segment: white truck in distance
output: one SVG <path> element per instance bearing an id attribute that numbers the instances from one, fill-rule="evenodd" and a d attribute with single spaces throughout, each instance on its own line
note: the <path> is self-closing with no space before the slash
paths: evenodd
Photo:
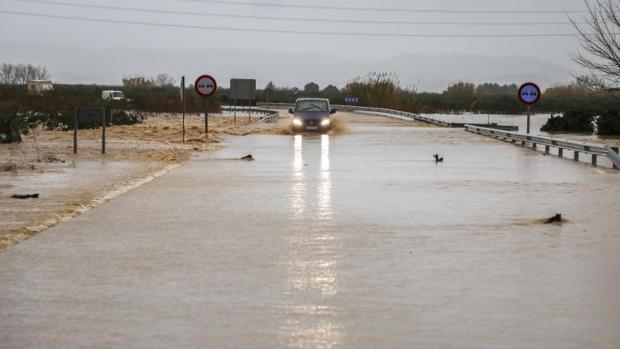
<path id="1" fill-rule="evenodd" d="M 125 96 L 123 91 L 108 90 L 104 90 L 103 92 L 102 90 L 102 98 L 103 100 L 122 101 L 126 100 L 126 96 Z"/>

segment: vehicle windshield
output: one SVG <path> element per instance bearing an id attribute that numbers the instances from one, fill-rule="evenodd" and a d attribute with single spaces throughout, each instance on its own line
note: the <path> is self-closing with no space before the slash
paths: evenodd
<path id="1" fill-rule="evenodd" d="M 110 95 L 112 95 L 112 97 L 119 98 L 123 98 L 125 97 L 123 92 L 117 91 L 118 92 L 114 92 Z"/>
<path id="2" fill-rule="evenodd" d="M 309 111 L 314 112 L 328 112 L 329 107 L 327 101 L 321 100 L 306 100 L 302 101 L 299 101 L 296 103 L 295 112 L 305 112 Z"/>

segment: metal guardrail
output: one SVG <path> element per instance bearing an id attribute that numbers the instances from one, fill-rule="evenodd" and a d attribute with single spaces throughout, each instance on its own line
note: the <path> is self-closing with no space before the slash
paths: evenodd
<path id="1" fill-rule="evenodd" d="M 620 168 L 620 157 L 616 149 L 600 144 L 594 144 L 562 139 L 558 139 L 550 137 L 529 135 L 483 127 L 472 125 L 465 125 L 465 130 L 471 132 L 482 135 L 511 141 L 512 143 L 521 142 L 522 146 L 526 146 L 529 142 L 534 150 L 539 145 L 545 145 L 545 153 L 550 154 L 550 147 L 558 148 L 558 156 L 563 157 L 564 150 L 568 150 L 573 152 L 575 161 L 579 161 L 579 153 L 585 153 L 591 155 L 592 165 L 597 167 L 597 160 L 598 156 L 605 156 L 611 161 L 615 168 Z"/>
<path id="2" fill-rule="evenodd" d="M 333 105 L 337 110 L 353 112 L 363 112 L 404 120 L 418 121 L 443 127 L 460 128 L 464 128 L 466 124 L 464 123 L 454 123 L 423 116 L 418 114 L 391 109 L 371 107 L 365 107 L 349 105 Z M 499 129 L 514 131 L 518 131 L 518 126 L 509 126 L 503 125 L 491 124 L 487 126 Z M 293 107 L 293 104 L 285 103 L 271 103 L 267 106 L 274 107 L 278 107 L 287 109 Z M 259 103 L 259 105 L 268 105 L 265 103 Z"/>
<path id="3" fill-rule="evenodd" d="M 388 117 L 394 115 L 399 117 L 399 119 L 405 118 L 410 120 L 419 121 L 445 127 L 452 127 L 452 124 L 444 121 L 426 117 L 413 113 L 390 109 L 384 108 L 365 107 L 348 105 L 331 105 L 338 110 L 354 112 L 356 111 L 360 111 L 383 114 Z M 287 109 L 293 107 L 293 104 L 285 103 L 272 103 L 268 104 L 264 103 L 257 103 L 261 106 L 280 107 Z"/>
<path id="4" fill-rule="evenodd" d="M 248 112 L 256 114 L 265 114 L 261 118 L 259 122 L 270 122 L 275 118 L 279 116 L 279 112 L 277 111 L 265 108 L 253 107 L 247 108 L 249 107 L 242 108 L 238 107 L 236 110 L 240 113 L 246 113 Z M 227 105 L 223 105 L 221 109 L 231 112 L 233 111 L 233 106 Z"/>
<path id="5" fill-rule="evenodd" d="M 608 153 L 608 157 L 612 162 L 614 164 L 614 168 L 616 169 L 620 169 L 620 158 L 619 151 L 618 147 L 610 147 Z"/>

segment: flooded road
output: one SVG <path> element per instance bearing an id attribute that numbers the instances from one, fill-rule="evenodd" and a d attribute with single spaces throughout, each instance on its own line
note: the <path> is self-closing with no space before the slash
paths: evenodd
<path id="1" fill-rule="evenodd" d="M 335 136 L 308 135 L 288 136 L 260 135 L 230 138 L 222 151 L 201 154 L 179 169 L 68 221 L 0 254 L 0 348 L 125 347 L 166 348 L 175 347 L 244 348 L 404 348 L 619 348 L 620 297 L 620 231 L 616 220 L 620 199 L 620 173 L 550 157 L 456 129 L 422 128 L 380 118 L 347 116 L 348 131 Z M 543 225 L 543 219 L 559 212 L 569 221 L 561 225 Z M 256 162 L 233 160 L 252 152 Z M 437 165 L 431 155 L 438 153 L 446 160 Z"/>

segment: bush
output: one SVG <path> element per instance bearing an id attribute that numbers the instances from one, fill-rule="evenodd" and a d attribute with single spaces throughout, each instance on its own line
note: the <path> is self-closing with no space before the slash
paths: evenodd
<path id="1" fill-rule="evenodd" d="M 6 143 L 21 142 L 21 120 L 17 118 L 16 114 L 10 114 L 3 110 L 0 110 L 0 143 Z"/>
<path id="2" fill-rule="evenodd" d="M 73 118 L 72 113 L 68 112 L 60 111 L 51 111 L 41 112 L 29 111 L 24 113 L 26 123 L 30 129 L 40 125 L 49 130 L 67 130 L 73 128 Z"/>
<path id="3" fill-rule="evenodd" d="M 7 103 L 0 103 L 0 143 L 6 143 L 21 142 L 21 135 L 27 133 L 29 129 L 24 114 L 19 112 L 16 107 Z"/>
<path id="4" fill-rule="evenodd" d="M 617 110 L 608 110 L 607 112 L 603 113 L 600 116 L 597 121 L 597 133 L 600 135 L 620 135 L 620 112 Z"/>
<path id="5" fill-rule="evenodd" d="M 140 123 L 144 120 L 144 115 L 136 111 L 116 110 L 118 111 L 112 111 L 111 120 L 107 121 L 112 125 L 131 125 L 135 124 Z"/>
<path id="6" fill-rule="evenodd" d="M 595 112 L 590 110 L 573 110 L 565 113 L 564 116 L 551 117 L 541 129 L 542 131 L 549 132 L 593 132 L 594 128 L 593 123 Z"/>

